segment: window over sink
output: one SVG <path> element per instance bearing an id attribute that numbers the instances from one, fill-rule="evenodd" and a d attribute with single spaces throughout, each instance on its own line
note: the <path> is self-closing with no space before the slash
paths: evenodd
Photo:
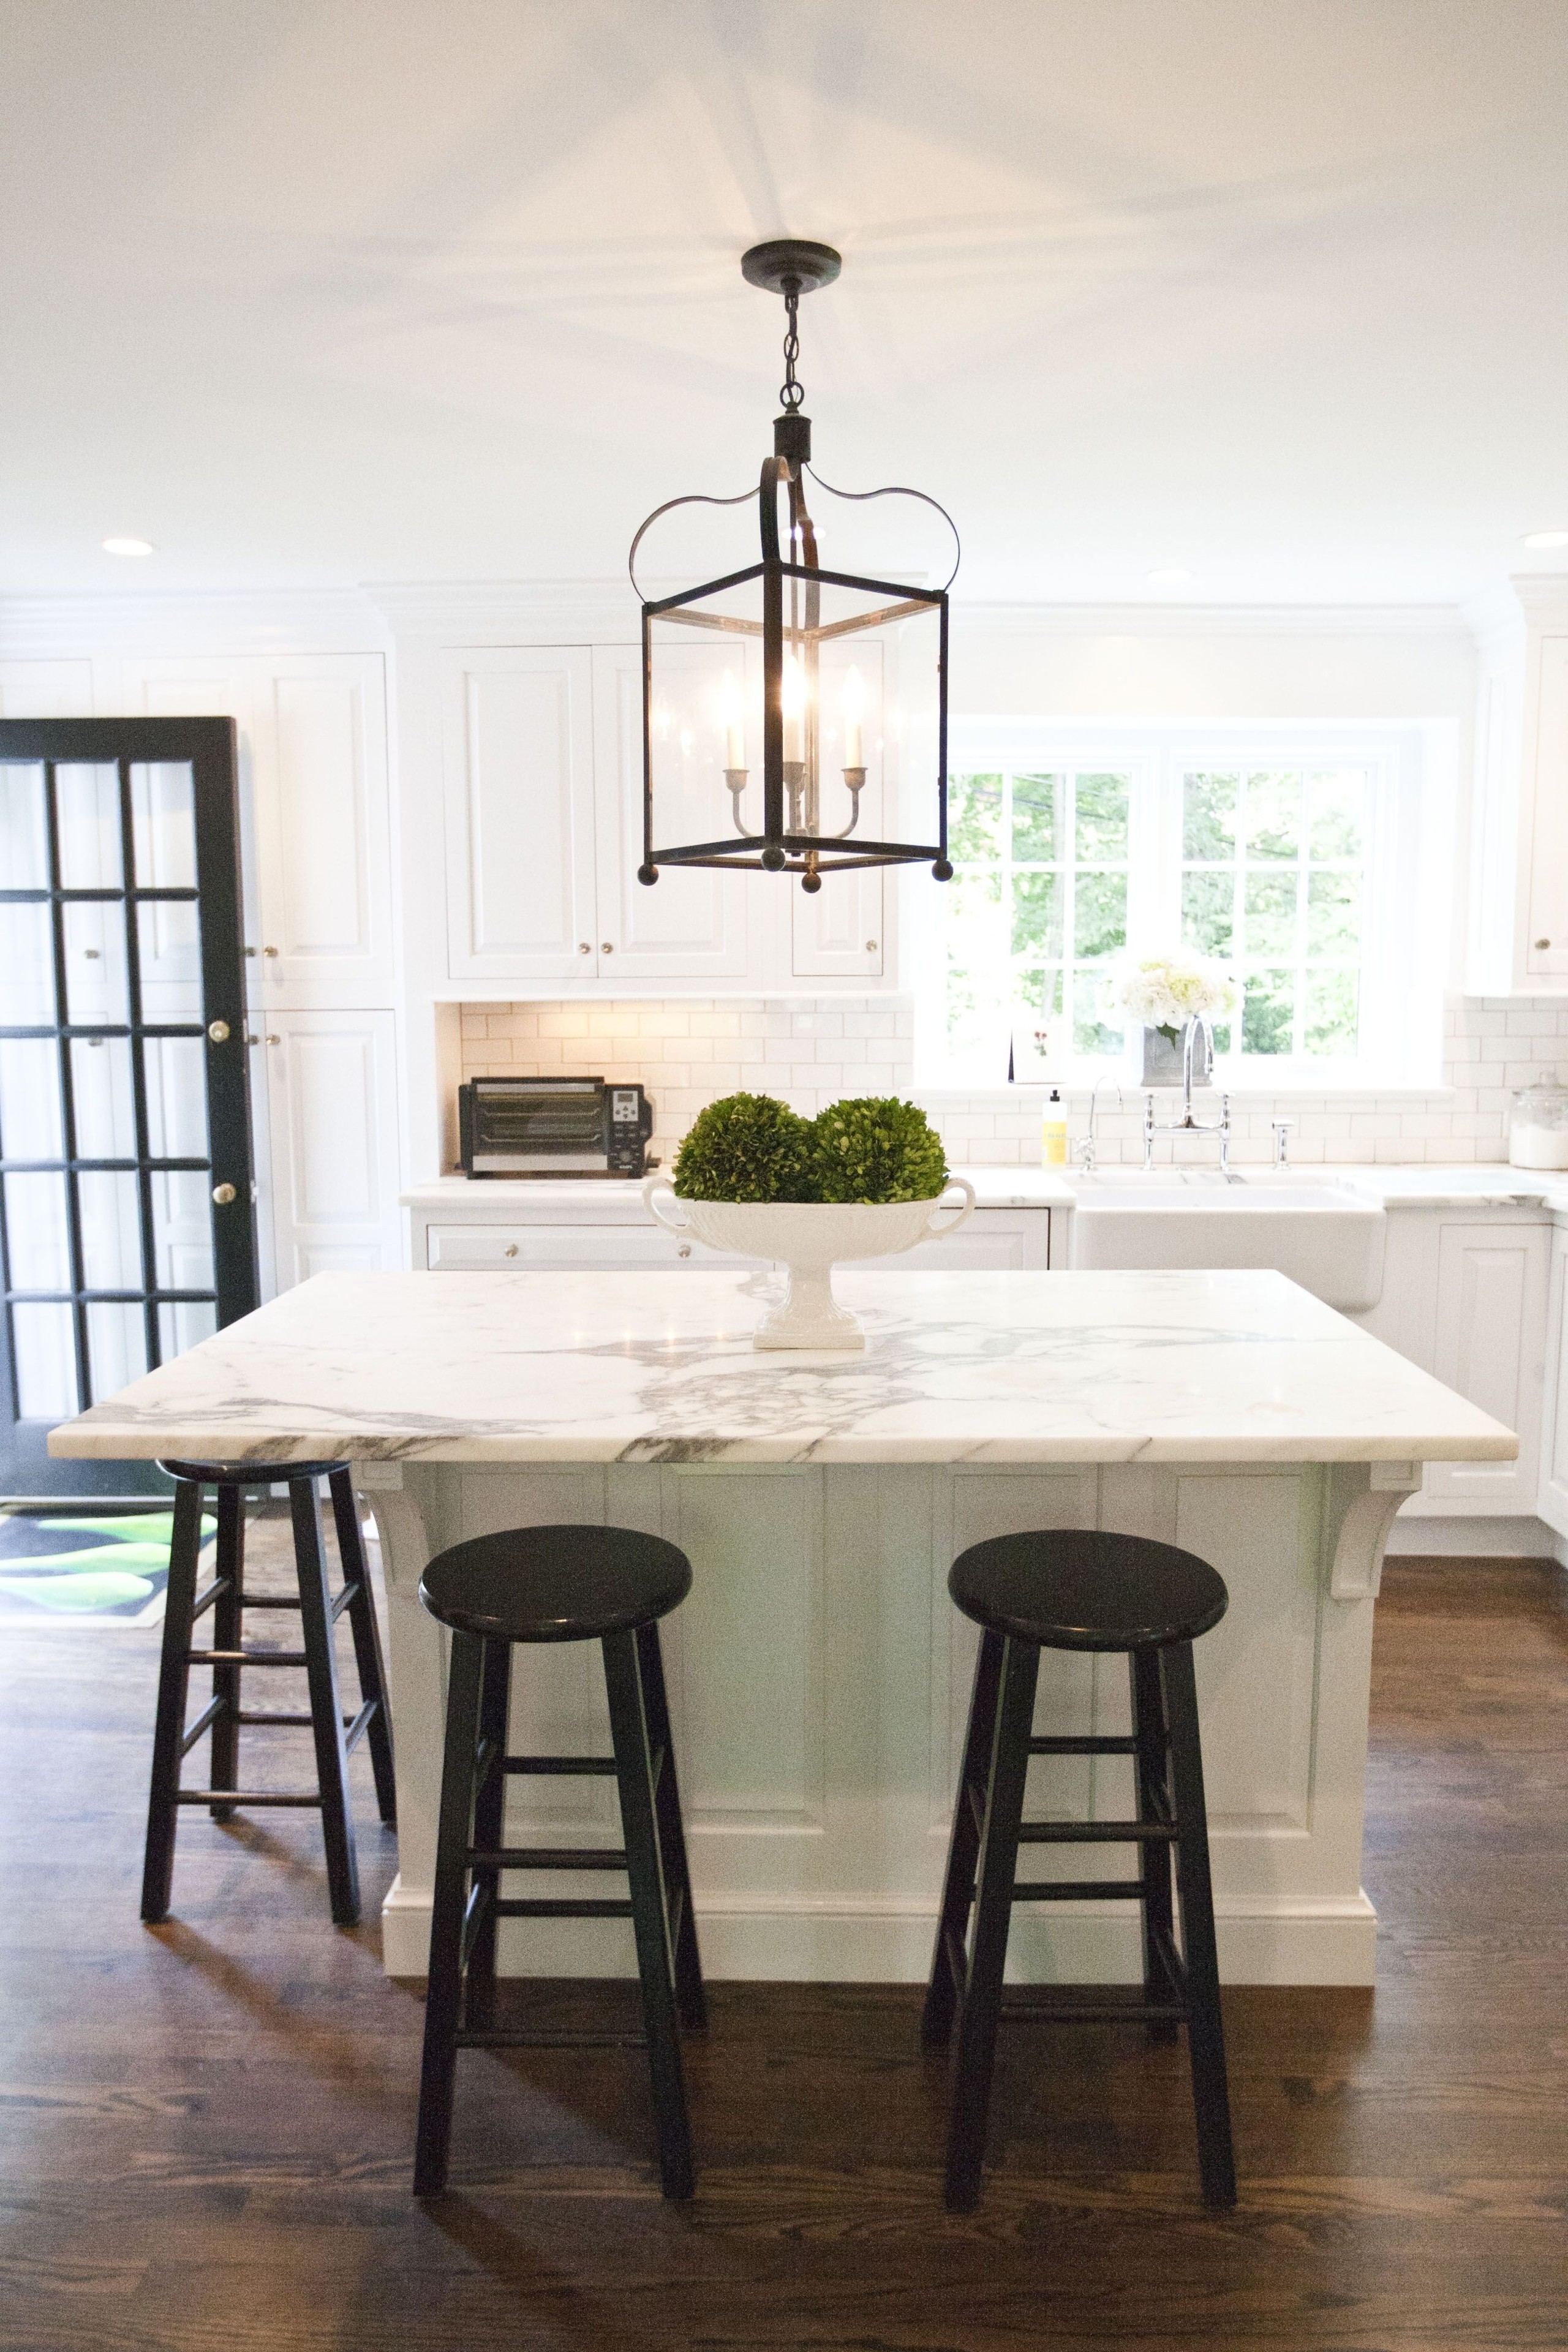
<path id="1" fill-rule="evenodd" d="M 1236 1014 L 1216 1027 L 1216 1083 L 1264 1090 L 1435 1084 L 1438 1075 L 1452 856 L 1452 747 L 1441 730 L 1405 726 L 1097 728 L 972 719 L 954 726 L 950 780 L 951 885 L 915 897 L 918 1073 L 922 1085 L 990 1087 L 1015 1075 L 1087 1083 L 1102 1072 L 1133 1072 L 1138 1045 L 1111 1000 L 1110 982 L 1125 958 L 1186 947 L 1225 965 L 1241 992 Z"/>

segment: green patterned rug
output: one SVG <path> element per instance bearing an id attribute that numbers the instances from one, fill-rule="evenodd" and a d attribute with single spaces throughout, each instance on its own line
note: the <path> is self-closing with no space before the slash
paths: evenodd
<path id="1" fill-rule="evenodd" d="M 0 1512 L 0 1622 L 157 1624 L 163 1614 L 174 1514 L 155 1511 L 100 1517 L 18 1511 Z M 216 1517 L 203 1517 L 204 1545 L 216 1534 Z"/>

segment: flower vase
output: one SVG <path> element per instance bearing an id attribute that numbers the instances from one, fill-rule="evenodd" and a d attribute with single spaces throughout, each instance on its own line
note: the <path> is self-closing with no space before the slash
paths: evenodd
<path id="1" fill-rule="evenodd" d="M 1140 1085 L 1143 1087 L 1175 1087 L 1183 1085 L 1186 1028 L 1179 1032 L 1146 1026 L 1142 1030 L 1142 1054 Z M 1207 1026 L 1201 1028 L 1194 1047 L 1193 1077 L 1194 1086 L 1206 1085 L 1212 1074 L 1212 1055 Z"/>

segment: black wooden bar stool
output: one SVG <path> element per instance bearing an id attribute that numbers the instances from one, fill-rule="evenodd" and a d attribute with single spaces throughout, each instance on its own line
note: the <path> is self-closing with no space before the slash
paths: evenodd
<path id="1" fill-rule="evenodd" d="M 217 1821 L 257 1807 L 321 1808 L 331 1916 L 341 1927 L 356 1924 L 360 1915 L 356 1852 L 347 1792 L 346 1759 L 362 1736 L 368 1736 L 381 1819 L 396 1819 L 392 1732 L 379 1637 L 349 1468 L 341 1462 L 226 1464 L 167 1461 L 159 1465 L 176 1480 L 153 1752 L 142 1907 L 142 1920 L 158 1923 L 168 1916 L 179 1807 L 205 1804 Z M 245 1591 L 243 1489 L 285 1482 L 289 1492 L 298 1595 L 257 1595 Z M 241 1789 L 238 1779 L 239 1731 L 246 1726 L 309 1726 L 313 1731 L 319 1788 L 312 1794 Z M 242 1675 L 255 1668 L 304 1667 L 310 1706 L 304 1713 L 247 1710 L 242 1704 Z M 242 1614 L 247 1610 L 297 1609 L 301 1612 L 302 1647 L 298 1650 L 245 1648 Z M 332 1628 L 346 1612 L 353 1636 L 363 1704 L 353 1718 L 342 1716 Z M 330 1590 L 316 1481 L 328 1477 L 344 1582 L 335 1598 Z M 198 1595 L 202 1494 L 216 1488 L 217 1521 L 214 1580 Z M 181 1760 L 210 1728 L 210 1787 L 182 1789 Z M 191 1724 L 184 1721 L 191 1666 L 212 1667 L 212 1697 Z M 195 1621 L 213 1611 L 213 1646 L 193 1647 Z"/>
<path id="2" fill-rule="evenodd" d="M 957 2013 L 959 2028 L 947 2160 L 946 2204 L 968 2211 L 978 2202 L 997 2024 L 1001 2017 L 1146 2020 L 1163 2040 L 1187 2024 L 1203 2194 L 1209 2206 L 1233 2206 L 1236 2194 L 1192 1643 L 1219 1622 L 1228 1603 L 1224 1581 L 1207 1563 L 1174 1547 L 1126 1535 L 1069 1530 L 1022 1533 L 975 1545 L 954 1561 L 948 1582 L 956 1606 L 984 1628 L 922 2030 L 928 2043 L 946 2043 Z M 1013 1902 L 1131 1900 L 1142 1906 L 1144 1992 L 1142 2002 L 1033 2000 L 1003 2010 L 1003 1978 Z M 1032 1730 L 1041 1648 L 1128 1654 L 1134 1723 L 1131 1736 L 1037 1737 Z M 1028 1760 L 1034 1755 L 1131 1757 L 1138 1792 L 1135 1821 L 1022 1821 Z M 1018 1844 L 1134 1844 L 1142 1865 L 1137 1878 L 1015 1883 Z M 1182 1932 L 1178 1949 L 1170 1879 L 1173 1851 Z"/>
<path id="3" fill-rule="evenodd" d="M 553 1525 L 503 1531 L 458 1545 L 429 1562 L 419 1587 L 422 1603 L 453 1631 L 415 2176 L 416 2195 L 438 2193 L 447 2179 L 458 2050 L 473 2047 L 644 2047 L 647 2049 L 665 2196 L 690 2197 L 694 2179 L 679 2026 L 702 2027 L 706 2013 L 657 1622 L 689 1591 L 692 1572 L 683 1553 L 663 1539 L 613 1527 Z M 645 2033 L 589 2035 L 499 2029 L 494 2024 L 497 1921 L 508 1917 L 631 1917 L 641 1983 Z M 613 1757 L 508 1755 L 507 1732 L 512 1644 L 595 1640 L 603 1643 Z M 624 1848 L 510 1847 L 504 1843 L 503 1807 L 507 1775 L 614 1775 L 617 1779 Z M 502 1872 L 625 1870 L 630 1899 L 503 1898 Z"/>

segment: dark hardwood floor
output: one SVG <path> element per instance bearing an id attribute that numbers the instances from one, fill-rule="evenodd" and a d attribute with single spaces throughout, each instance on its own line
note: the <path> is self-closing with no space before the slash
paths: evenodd
<path id="1" fill-rule="evenodd" d="M 1568 1582 L 1546 1564 L 1394 1563 L 1379 1612 L 1366 1880 L 1384 1918 L 1378 1990 L 1371 1993 L 1237 1990 L 1226 1996 L 1242 2200 L 1232 2216 L 1198 2204 L 1184 2054 L 1106 2028 L 1014 2030 L 1005 2040 L 994 2109 L 997 2165 L 975 2215 L 948 2218 L 939 2198 L 944 2078 L 917 2044 L 918 1988 L 715 1986 L 711 2032 L 689 2053 L 700 2192 L 685 2210 L 658 2198 L 641 2058 L 613 2053 L 464 2059 L 451 2194 L 422 2211 L 408 2190 L 421 2003 L 379 1972 L 375 1910 L 394 1864 L 355 1760 L 367 1927 L 352 1936 L 331 1928 L 312 1818 L 183 1822 L 173 1924 L 151 1933 L 135 1917 L 157 1636 L 52 1629 L 5 1636 L 0 1665 L 4 2141 L 0 2147 L 0 2345 L 13 2352 L 126 2352 L 219 2346 L 226 2351 L 651 2352 L 651 2347 L 1015 2352 L 1025 2347 L 1333 2347 L 1333 2352 L 1494 2352 L 1568 2343 Z M 563 2020 L 625 2006 L 619 1987 L 532 1989 Z"/>

